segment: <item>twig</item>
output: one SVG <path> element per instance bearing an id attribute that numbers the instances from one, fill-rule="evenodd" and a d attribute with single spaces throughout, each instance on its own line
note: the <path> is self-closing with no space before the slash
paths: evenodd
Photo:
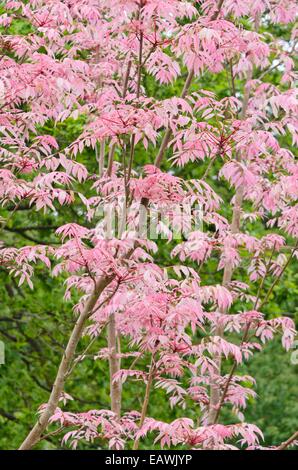
<path id="1" fill-rule="evenodd" d="M 296 431 L 293 435 L 279 446 L 276 450 L 284 450 L 291 445 L 294 441 L 298 439 L 298 431 Z"/>

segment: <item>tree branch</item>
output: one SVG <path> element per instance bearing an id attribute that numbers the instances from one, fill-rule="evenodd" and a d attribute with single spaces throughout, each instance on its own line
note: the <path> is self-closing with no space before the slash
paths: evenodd
<path id="1" fill-rule="evenodd" d="M 112 280 L 112 277 L 103 277 L 97 282 L 92 294 L 87 301 L 84 309 L 76 322 L 70 337 L 64 354 L 61 360 L 59 368 L 52 389 L 49 400 L 45 409 L 40 416 L 32 429 L 21 445 L 19 450 L 30 450 L 40 439 L 49 422 L 49 420 L 55 411 L 65 383 L 65 378 L 71 362 L 74 356 L 77 345 L 81 337 L 86 321 L 92 312 L 99 297 L 103 291 Z"/>

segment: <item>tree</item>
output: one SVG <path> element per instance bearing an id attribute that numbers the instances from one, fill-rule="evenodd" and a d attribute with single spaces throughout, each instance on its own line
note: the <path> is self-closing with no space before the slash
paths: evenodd
<path id="1" fill-rule="evenodd" d="M 242 411 L 254 396 L 252 376 L 238 374 L 238 367 L 281 331 L 283 345 L 288 351 L 295 338 L 294 320 L 281 316 L 266 318 L 266 308 L 292 259 L 297 257 L 297 185 L 298 165 L 288 143 L 289 133 L 297 144 L 297 104 L 294 65 L 296 34 L 292 22 L 297 14 L 296 2 L 289 0 L 256 1 L 229 0 L 190 2 L 174 0 L 80 1 L 37 0 L 32 2 L 9 1 L 0 20 L 7 33 L 1 35 L 1 201 L 10 212 L 2 227 L 26 234 L 30 245 L 1 247 L 0 262 L 21 287 L 25 282 L 34 289 L 34 270 L 43 264 L 54 276 L 66 276 L 66 300 L 74 296 L 76 321 L 64 351 L 47 403 L 41 406 L 39 418 L 19 449 L 29 449 L 48 436 L 46 429 L 50 423 L 61 423 L 53 433 L 68 431 L 62 440 L 76 446 L 80 440 L 108 441 L 110 448 L 119 449 L 131 444 L 137 450 L 140 440 L 153 433 L 162 447 L 179 445 L 208 449 L 234 449 L 236 437 L 249 449 L 260 448 L 261 430 L 253 424 L 246 423 Z M 107 346 L 99 351 L 98 358 L 109 362 L 111 408 L 74 413 L 61 410 L 58 404 L 71 398 L 66 392 L 67 380 L 99 336 L 107 336 Z M 9 223 L 21 208 L 28 207 L 60 219 L 59 212 L 64 205 L 70 213 L 79 200 L 84 225 L 72 220 L 55 228 L 60 242 L 39 243 L 25 228 L 9 228 Z M 195 421 L 186 416 L 169 423 L 148 415 L 152 389 L 160 388 L 170 396 L 169 405 L 193 410 Z M 146 385 L 141 410 L 122 411 L 122 385 L 128 380 L 136 380 Z M 58 143 L 52 128 L 68 119 L 83 120 L 84 130 L 65 147 Z M 147 79 L 174 90 L 167 99 L 148 93 Z M 215 284 L 211 275 L 202 283 L 201 270 L 212 261 L 223 277 Z M 218 96 L 212 91 L 212 80 L 226 72 L 225 94 Z M 168 242 L 168 266 L 158 262 L 162 239 Z M 85 332 L 91 338 L 85 352 L 76 357 L 77 346 Z M 235 419 L 228 424 L 219 424 L 223 407 L 231 409 Z M 25 35 L 9 34 L 9 28 L 20 22 L 28 28 Z M 200 176 L 189 179 L 182 170 L 193 162 Z M 199 86 L 202 75 L 210 74 L 210 86 L 205 90 Z M 297 432 L 276 449 L 288 448 L 297 439 Z M 277 84 L 271 82 L 271 74 L 276 68 L 281 74 Z M 93 161 L 83 159 L 86 149 L 92 149 Z M 277 27 L 286 27 L 286 38 L 279 37 Z M 111 213 L 117 216 L 117 227 L 110 227 Z M 121 367 L 124 359 L 134 358 L 129 367 Z M 156 233 L 148 235 L 148 217 Z M 228 191 L 228 201 L 221 198 L 222 187 Z M 246 283 L 239 273 L 245 268 L 247 275 Z"/>

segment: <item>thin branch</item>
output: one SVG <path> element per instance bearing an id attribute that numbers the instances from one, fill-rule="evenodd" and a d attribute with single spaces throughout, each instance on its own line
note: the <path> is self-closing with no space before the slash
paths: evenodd
<path id="1" fill-rule="evenodd" d="M 129 59 L 126 72 L 123 83 L 122 96 L 123 100 L 125 97 L 127 92 L 132 62 L 131 59 Z M 112 172 L 114 158 L 116 146 L 116 144 L 112 144 L 109 151 L 108 160 L 108 165 L 107 172 L 108 176 L 111 176 Z"/>
<path id="2" fill-rule="evenodd" d="M 232 367 L 225 384 L 219 403 L 216 408 L 215 416 L 214 419 L 214 423 L 216 423 L 219 417 L 221 409 L 224 403 L 232 378 L 237 366 L 237 362 L 235 360 Z M 262 303 L 258 308 L 260 311 L 267 301 L 274 287 L 281 278 L 284 272 L 289 264 L 298 245 L 298 241 L 295 248 L 294 247 L 283 269 L 272 285 L 265 299 Z M 251 324 L 249 321 L 245 329 L 241 344 L 242 346 L 246 342 L 248 337 L 249 331 Z M 267 265 L 266 273 L 268 273 L 273 254 L 275 247 L 273 247 L 272 253 Z M 254 308 L 256 308 L 258 300 L 258 297 L 255 302 Z M 265 275 L 263 279 L 267 276 Z"/>
<path id="3" fill-rule="evenodd" d="M 268 302 L 270 296 L 274 288 L 277 284 L 281 278 L 292 259 L 298 247 L 298 240 L 296 244 L 293 248 L 285 264 L 279 274 L 274 281 L 271 286 L 265 297 L 260 306 L 260 310 L 262 309 L 264 305 Z"/>
<path id="4" fill-rule="evenodd" d="M 154 165 L 159 168 L 165 152 L 168 146 L 172 133 L 171 129 L 169 128 L 168 128 L 165 133 L 159 149 L 159 151 L 155 159 Z M 184 99 L 187 95 L 193 79 L 194 75 L 194 69 L 192 68 L 188 73 L 183 89 L 181 93 L 180 97 Z M 211 18 L 211 21 L 215 21 L 218 17 L 220 14 L 223 3 L 224 0 L 219 0 L 216 11 L 214 13 Z"/>
<path id="5" fill-rule="evenodd" d="M 254 311 L 258 306 L 259 299 L 263 288 L 264 283 L 269 271 L 271 263 L 275 251 L 275 247 L 276 245 L 274 242 L 273 248 L 271 252 L 271 254 L 267 264 L 266 265 L 266 270 L 261 282 L 260 283 L 256 298 L 254 305 Z"/>
<path id="6" fill-rule="evenodd" d="M 32 236 L 27 234 L 25 230 L 20 230 L 16 228 L 13 228 L 3 227 L 4 230 L 9 232 L 14 233 L 28 240 L 40 245 L 46 245 L 59 244 L 59 242 L 54 241 L 48 242 L 50 241 L 44 241 L 36 238 Z"/>
<path id="7" fill-rule="evenodd" d="M 146 386 L 145 395 L 143 404 L 142 409 L 141 416 L 139 424 L 139 428 L 141 428 L 144 423 L 146 417 L 149 401 L 151 387 L 155 371 L 155 365 L 154 354 L 152 354 L 149 372 L 148 376 L 148 380 Z M 133 450 L 138 450 L 139 446 L 139 439 L 136 439 L 133 446 Z"/>
<path id="8" fill-rule="evenodd" d="M 99 297 L 103 291 L 112 281 L 114 277 L 106 277 L 100 278 L 95 287 L 77 321 L 70 336 L 66 349 L 61 360 L 60 364 L 47 405 L 34 426 L 19 448 L 21 450 L 29 450 L 38 442 L 56 408 L 63 390 L 67 372 L 76 350 L 77 345 L 82 335 L 86 320 L 88 319 Z"/>
<path id="9" fill-rule="evenodd" d="M 220 398 L 220 390 L 217 383 L 210 383 L 210 398 L 208 419 L 208 423 L 211 425 L 215 423 L 218 419 L 221 406 L 223 402 L 222 398 Z M 236 191 L 232 217 L 231 228 L 231 233 L 237 233 L 240 231 L 241 215 L 244 193 L 244 186 L 240 185 Z M 247 79 L 245 84 L 241 111 L 239 115 L 239 120 L 244 120 L 247 112 L 251 89 L 250 82 L 253 76 L 253 71 L 252 69 L 247 72 Z M 232 263 L 228 262 L 225 266 L 223 276 L 223 286 L 227 287 L 232 279 L 234 270 Z M 213 359 L 217 366 L 217 372 L 219 376 L 220 374 L 222 357 L 220 354 Z M 215 336 L 223 336 L 223 330 L 221 326 L 218 326 L 215 331 Z M 258 30 L 260 19 L 257 15 L 255 22 L 255 30 Z M 230 384 L 236 365 L 233 365 L 232 370 L 228 379 Z M 236 156 L 237 161 L 241 161 L 241 153 L 237 151 Z M 226 313 L 225 308 L 221 313 Z"/>

